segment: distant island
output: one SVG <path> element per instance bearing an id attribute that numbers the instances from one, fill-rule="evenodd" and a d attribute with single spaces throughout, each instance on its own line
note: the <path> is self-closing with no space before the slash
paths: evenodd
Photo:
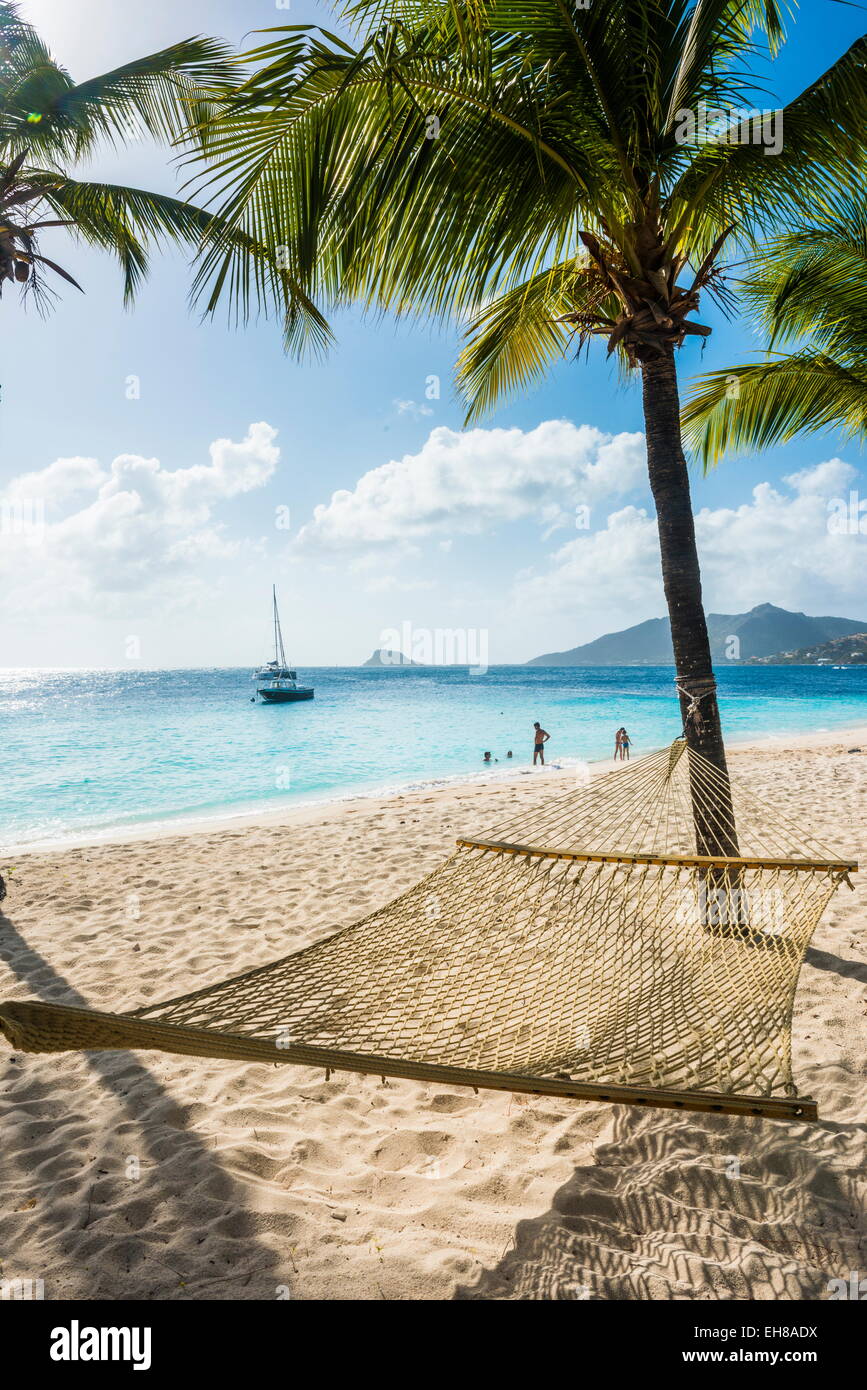
<path id="1" fill-rule="evenodd" d="M 781 664 L 813 663 L 820 658 L 806 653 L 844 638 L 865 636 L 867 621 L 825 616 L 815 617 L 786 610 L 770 604 L 761 604 L 742 614 L 708 614 L 708 625 L 713 658 L 716 663 L 732 665 L 779 657 Z M 525 664 L 534 666 L 672 665 L 674 660 L 668 618 L 650 619 L 623 631 L 604 635 L 587 644 L 565 651 L 549 653 L 531 659 Z"/>
<path id="2" fill-rule="evenodd" d="M 372 655 L 361 665 L 365 667 L 383 667 L 388 668 L 401 667 L 422 667 L 424 663 L 416 662 L 400 651 L 385 648 L 381 648 L 374 651 Z"/>
<path id="3" fill-rule="evenodd" d="M 855 665 L 867 665 L 867 629 L 851 635 L 831 640 L 806 649 L 783 651 L 770 656 L 749 658 L 745 664 L 754 665 L 800 665 L 804 664 Z"/>

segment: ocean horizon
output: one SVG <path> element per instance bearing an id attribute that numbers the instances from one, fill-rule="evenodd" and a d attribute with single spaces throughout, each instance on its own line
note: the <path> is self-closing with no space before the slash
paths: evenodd
<path id="1" fill-rule="evenodd" d="M 465 667 L 305 667 L 298 679 L 316 686 L 315 700 L 274 706 L 254 702 L 250 667 L 141 669 L 31 668 L 0 671 L 0 726 L 5 754 L 5 774 L 0 792 L 0 846 L 4 852 L 76 840 L 109 838 L 115 833 L 272 812 L 309 802 L 394 794 L 422 787 L 519 775 L 531 764 L 534 719 L 549 730 L 548 763 L 568 767 L 612 757 L 615 729 L 627 726 L 635 758 L 663 745 L 680 733 L 679 707 L 674 694 L 674 667 L 627 666 L 599 667 L 496 666 L 478 676 Z M 768 736 L 851 728 L 867 722 L 867 668 L 731 666 L 717 672 L 724 731 L 731 744 Z M 496 762 L 482 765 L 486 749 Z"/>

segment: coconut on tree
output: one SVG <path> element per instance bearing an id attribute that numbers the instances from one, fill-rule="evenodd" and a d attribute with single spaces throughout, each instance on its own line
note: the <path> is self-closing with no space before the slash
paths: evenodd
<path id="1" fill-rule="evenodd" d="M 687 742 L 717 767 L 723 789 L 728 786 L 680 422 L 676 354 L 687 338 L 704 340 L 711 330 L 695 318 L 704 294 L 726 302 L 725 261 L 821 207 L 832 209 L 862 163 L 867 111 L 867 42 L 860 40 L 780 114 L 755 111 L 753 66 L 760 48 L 773 55 L 783 40 L 787 6 L 773 0 L 509 0 L 357 0 L 347 12 L 359 37 L 353 46 L 326 32 L 298 26 L 268 31 L 264 44 L 245 55 L 251 74 L 208 122 L 203 182 L 228 224 L 266 245 L 317 304 L 429 315 L 469 325 L 456 374 L 470 421 L 540 379 L 553 363 L 595 335 L 642 383 L 649 479 L 656 506 L 662 567 Z M 242 303 L 262 293 L 254 269 L 231 248 L 212 247 L 200 266 L 212 308 L 226 288 Z M 709 853 L 736 854 L 736 838 L 725 789 L 718 821 L 696 824 L 699 847 Z M 306 336 L 302 311 L 280 303 L 287 341 L 297 346 Z"/>

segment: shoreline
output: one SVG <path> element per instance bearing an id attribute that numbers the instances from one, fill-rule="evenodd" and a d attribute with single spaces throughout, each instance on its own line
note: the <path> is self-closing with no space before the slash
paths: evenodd
<path id="1" fill-rule="evenodd" d="M 545 777 L 557 784 L 573 776 L 577 767 L 588 767 L 593 777 L 614 766 L 613 758 L 590 760 L 573 759 L 545 764 L 545 770 L 516 760 L 512 766 L 499 766 L 496 773 L 480 771 L 420 783 L 410 782 L 386 789 L 311 796 L 292 805 L 247 810 L 226 808 L 223 812 L 201 815 L 181 813 L 175 818 L 154 819 L 127 826 L 110 826 L 101 831 L 89 830 L 61 837 L 0 845 L 0 858 L 63 854 L 68 851 L 170 840 L 232 832 L 300 825 L 331 811 L 338 819 L 343 811 L 365 808 L 374 813 L 403 800 L 425 799 L 463 792 L 477 795 L 514 786 L 520 776 Z M 867 723 L 811 732 L 784 732 L 727 740 L 727 747 L 733 755 L 750 752 L 821 749 L 849 742 L 860 743 L 867 751 Z M 640 756 L 656 751 L 649 747 Z"/>

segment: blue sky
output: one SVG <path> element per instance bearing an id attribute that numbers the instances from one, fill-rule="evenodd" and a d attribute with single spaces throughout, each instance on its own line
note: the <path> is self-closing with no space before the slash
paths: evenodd
<path id="1" fill-rule="evenodd" d="M 561 363 L 541 389 L 501 410 L 467 435 L 449 382 L 457 334 L 347 315 L 338 321 L 339 346 L 324 365 L 299 365 L 282 354 L 278 326 L 263 321 L 235 331 L 221 319 L 202 323 L 187 309 L 188 270 L 179 254 L 156 254 L 150 279 L 132 313 L 122 309 L 118 270 L 109 260 L 67 243 L 60 231 L 43 248 L 74 272 L 87 294 L 67 289 L 48 321 L 4 295 L 0 486 L 46 499 L 46 528 L 16 562 L 4 599 L 4 664 L 123 665 L 132 658 L 147 666 L 246 664 L 265 656 L 270 582 L 277 581 L 294 658 L 301 665 L 363 661 L 389 628 L 486 629 L 491 662 L 519 660 L 663 613 L 650 502 L 642 471 L 640 393 L 624 387 L 598 347 L 588 361 Z M 708 608 L 733 613 L 765 600 L 812 612 L 867 617 L 862 537 L 828 536 L 827 500 L 864 486 L 859 448 L 822 436 L 762 456 L 733 461 L 694 485 Z M 23 10 L 78 79 L 193 33 L 218 34 L 237 44 L 248 31 L 275 23 L 335 22 L 331 7 L 294 0 L 290 11 L 266 0 L 164 0 L 121 6 L 117 0 L 24 0 Z M 865 28 L 862 10 L 810 0 L 769 80 L 776 97 L 785 100 L 825 69 Z M 166 152 L 139 142 L 98 162 L 96 175 L 174 190 Z M 705 307 L 715 331 L 703 357 L 691 344 L 681 353 L 681 375 L 743 359 L 756 345 L 744 323 L 727 324 Z M 576 528 L 576 508 L 589 507 L 589 526 Z M 441 379 L 441 397 L 430 399 L 432 376 Z"/>

